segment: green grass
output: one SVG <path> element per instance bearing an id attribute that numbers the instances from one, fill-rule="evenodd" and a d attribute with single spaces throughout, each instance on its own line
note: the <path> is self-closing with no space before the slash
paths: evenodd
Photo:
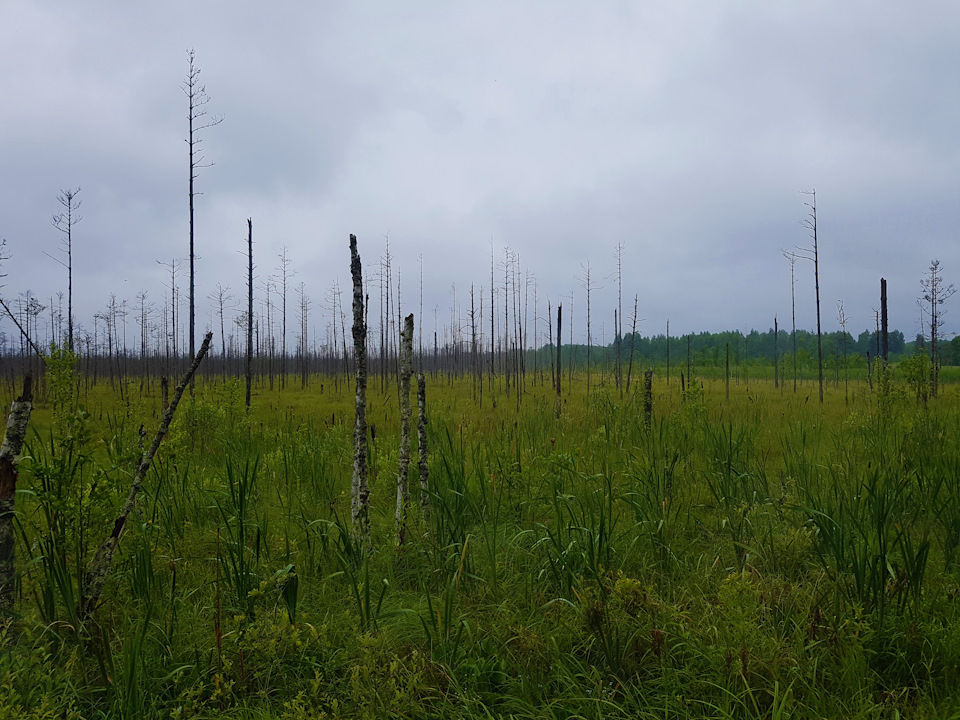
<path id="1" fill-rule="evenodd" d="M 146 482 L 94 620 L 82 625 L 77 613 L 78 579 L 120 507 L 139 455 L 141 423 L 150 439 L 159 419 L 159 399 L 130 386 L 124 402 L 102 382 L 80 396 L 81 411 L 38 406 L 21 470 L 17 503 L 19 584 L 17 617 L 0 636 L 0 713 L 18 717 L 231 718 L 419 717 L 681 718 L 952 717 L 960 711 L 960 393 L 952 384 L 925 405 L 896 377 L 883 395 L 864 381 L 830 383 L 820 408 L 815 381 L 776 389 L 768 378 L 732 381 L 729 403 L 722 379 L 703 380 L 681 395 L 678 381 L 655 380 L 653 423 L 645 430 L 639 384 L 627 396 L 596 372 L 592 396 L 579 376 L 556 418 L 553 391 L 528 379 L 522 397 L 485 387 L 482 406 L 473 401 L 470 379 L 428 378 L 431 508 L 427 516 L 414 496 L 408 544 L 396 548 L 393 521 L 399 437 L 396 388 L 370 387 L 372 538 L 365 547 L 349 529 L 353 393 L 345 379 L 313 378 L 309 388 L 258 389 L 249 415 L 238 382 L 199 382 L 194 400 L 186 400 Z"/>

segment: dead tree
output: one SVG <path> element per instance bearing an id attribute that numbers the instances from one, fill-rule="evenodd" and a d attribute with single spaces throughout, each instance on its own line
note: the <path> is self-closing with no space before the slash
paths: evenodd
<path id="1" fill-rule="evenodd" d="M 819 402 L 823 404 L 824 394 L 824 388 L 821 323 L 819 281 L 818 227 L 817 220 L 816 191 L 812 191 L 802 193 L 810 196 L 812 201 L 804 203 L 809 209 L 808 216 L 801 222 L 801 226 L 810 232 L 813 243 L 812 248 L 803 248 L 797 256 L 814 262 L 815 280 L 815 289 L 817 324 L 818 372 L 819 394 Z"/>
<path id="2" fill-rule="evenodd" d="M 929 305 L 930 351 L 930 396 L 936 398 L 938 393 L 939 365 L 939 342 L 945 311 L 941 307 L 956 291 L 954 284 L 944 285 L 942 276 L 940 272 L 940 263 L 939 259 L 933 259 L 928 270 L 929 275 L 921 280 L 921 284 L 923 292 L 921 299 Z"/>
<path id="3" fill-rule="evenodd" d="M 792 331 L 791 335 L 792 341 L 793 363 L 793 392 L 797 393 L 797 378 L 798 374 L 797 361 L 797 347 L 796 326 L 795 303 L 795 263 L 799 256 L 795 253 L 791 251 L 781 250 L 781 252 L 790 264 L 791 274 L 791 299 L 792 321 Z"/>
<path id="4" fill-rule="evenodd" d="M 645 429 L 650 430 L 652 423 L 653 399 L 652 386 L 653 370 L 649 369 L 644 372 L 644 425 Z"/>
<path id="5" fill-rule="evenodd" d="M 427 430 L 425 376 L 423 372 L 419 372 L 417 379 L 418 421 L 418 464 L 420 487 L 420 501 L 424 513 L 428 513 L 430 508 Z"/>
<path id="6" fill-rule="evenodd" d="M 208 332 L 192 364 L 176 389 L 173 399 L 164 414 L 159 428 L 149 449 L 142 457 L 121 512 L 114 522 L 112 530 L 108 536 L 100 545 L 84 577 L 81 589 L 80 607 L 81 617 L 91 617 L 96 608 L 105 583 L 111 569 L 113 558 L 123 534 L 128 517 L 136 505 L 137 497 L 157 451 L 170 426 L 183 393 L 192 380 L 204 357 L 209 349 L 212 338 L 212 332 Z"/>
<path id="7" fill-rule="evenodd" d="M 188 53 L 188 73 L 181 87 L 188 100 L 188 135 L 187 139 L 189 159 L 189 275 L 189 353 L 192 358 L 195 353 L 195 229 L 194 217 L 195 194 L 195 180 L 200 169 L 211 167 L 213 163 L 207 163 L 200 151 L 202 140 L 199 134 L 202 130 L 218 125 L 224 120 L 222 115 L 208 115 L 205 107 L 210 99 L 205 90 L 205 86 L 199 84 L 200 69 L 195 65 L 195 52 L 192 48 Z"/>
<path id="8" fill-rule="evenodd" d="M 281 317 L 282 321 L 281 330 L 280 386 L 281 390 L 285 388 L 287 372 L 287 300 L 288 280 L 297 273 L 289 267 L 292 263 L 287 253 L 287 247 L 284 245 L 279 255 L 280 263 L 278 267 L 279 274 L 278 278 L 281 297 Z"/>
<path id="9" fill-rule="evenodd" d="M 353 323 L 352 330 L 356 371 L 355 394 L 355 413 L 353 453 L 353 471 L 351 485 L 351 505 L 353 528 L 365 539 L 369 537 L 370 524 L 369 515 L 369 494 L 367 460 L 366 388 L 367 384 L 366 343 L 367 328 L 364 319 L 364 297 L 361 259 L 358 252 L 356 235 L 350 234 L 351 270 L 353 288 Z"/>
<path id="10" fill-rule="evenodd" d="M 252 229 L 252 218 L 248 218 L 247 222 L 248 228 L 248 290 L 247 325 L 246 330 L 247 340 L 245 378 L 246 382 L 245 401 L 245 409 L 249 411 L 251 401 L 252 379 L 253 335 L 253 297 L 254 293 L 253 270 Z"/>
<path id="11" fill-rule="evenodd" d="M 638 304 L 638 294 L 635 294 L 635 299 L 633 316 L 632 321 L 631 341 L 627 375 L 626 384 L 626 391 L 629 392 L 632 373 L 632 369 L 636 339 L 636 331 Z"/>
<path id="12" fill-rule="evenodd" d="M 888 351 L 889 347 L 888 338 L 888 318 L 887 295 L 887 284 L 885 278 L 881 278 L 881 289 L 880 330 L 881 354 L 885 366 L 888 361 Z"/>
<path id="13" fill-rule="evenodd" d="M 28 373 L 23 380 L 23 392 L 12 404 L 2 445 L 0 449 L 0 614 L 9 615 L 13 607 L 15 591 L 15 552 L 14 511 L 15 495 L 18 476 L 17 464 L 23 446 L 32 409 L 32 378 Z"/>
<path id="14" fill-rule="evenodd" d="M 82 188 L 78 187 L 74 189 L 62 190 L 56 200 L 63 206 L 64 211 L 53 216 L 52 221 L 53 226 L 64 235 L 65 252 L 67 257 L 67 263 L 59 262 L 66 267 L 68 274 L 68 288 L 67 292 L 68 306 L 68 330 L 67 347 L 72 353 L 74 348 L 74 339 L 72 301 L 72 232 L 75 225 L 83 219 L 76 213 L 83 202 L 76 198 Z"/>
<path id="15" fill-rule="evenodd" d="M 559 419 L 562 411 L 562 400 L 561 396 L 562 382 L 561 346 L 562 340 L 562 303 L 558 303 L 557 318 L 557 333 L 556 356 L 556 415 Z"/>
<path id="16" fill-rule="evenodd" d="M 397 544 L 402 546 L 405 542 L 407 518 L 410 503 L 409 490 L 409 472 L 411 441 L 411 414 L 410 390 L 412 371 L 414 315 L 409 313 L 404 320 L 404 327 L 401 334 L 400 354 L 399 401 L 401 424 L 397 485 L 396 522 Z"/>

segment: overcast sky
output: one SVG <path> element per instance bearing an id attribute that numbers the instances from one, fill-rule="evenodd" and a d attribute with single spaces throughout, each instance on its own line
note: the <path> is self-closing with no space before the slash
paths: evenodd
<path id="1" fill-rule="evenodd" d="M 85 329 L 116 293 L 119 302 L 145 289 L 157 310 L 163 307 L 171 259 L 188 257 L 187 102 L 181 86 L 187 71 L 187 48 L 194 48 L 212 113 L 223 114 L 223 123 L 202 133 L 204 156 L 215 165 L 200 171 L 196 204 L 198 332 L 212 323 L 209 296 L 219 281 L 239 299 L 245 292 L 245 218 L 253 217 L 259 297 L 284 245 L 313 303 L 311 322 L 321 340 L 330 317 L 324 297 L 338 280 L 349 308 L 349 233 L 357 234 L 366 275 L 375 273 L 388 236 L 405 308 L 419 314 L 420 257 L 423 263 L 425 332 L 449 322 L 453 294 L 465 315 L 471 283 L 489 295 L 491 242 L 499 268 L 508 247 L 536 280 L 541 332 L 545 331 L 546 301 L 574 303 L 576 331 L 585 337 L 584 269 L 589 262 L 596 289 L 591 299 L 595 342 L 612 340 L 617 291 L 615 249 L 623 244 L 623 299 L 628 330 L 636 293 L 642 334 L 698 332 L 772 327 L 774 313 L 790 328 L 790 268 L 779 249 L 809 246 L 803 190 L 817 190 L 824 327 L 837 328 L 837 302 L 842 300 L 853 334 L 873 326 L 881 276 L 888 278 L 892 324 L 910 337 L 920 329 L 916 299 L 931 258 L 941 259 L 945 282 L 960 281 L 960 4 L 953 2 L 498 2 L 45 2 L 0 0 L 0 236 L 7 240 L 5 299 L 30 290 L 44 302 L 67 286 L 60 237 L 50 223 L 61 189 L 81 187 L 82 217 L 74 236 L 74 314 Z M 796 266 L 797 326 L 815 328 L 812 262 Z M 947 303 L 947 330 L 960 330 L 960 295 Z"/>

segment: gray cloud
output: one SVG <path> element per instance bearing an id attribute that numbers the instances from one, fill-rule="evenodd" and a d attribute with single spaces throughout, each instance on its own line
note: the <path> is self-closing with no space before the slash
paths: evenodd
<path id="1" fill-rule="evenodd" d="M 432 332 L 434 309 L 445 323 L 455 283 L 458 304 L 465 308 L 471 283 L 488 289 L 491 240 L 498 263 L 509 246 L 536 277 L 540 306 L 575 292 L 575 311 L 582 322 L 581 263 L 591 262 L 599 285 L 593 304 L 597 322 L 613 327 L 615 246 L 624 243 L 624 298 L 639 294 L 644 332 L 660 332 L 669 317 L 673 331 L 766 328 L 790 313 L 789 267 L 778 249 L 807 245 L 802 189 L 818 189 L 825 325 L 835 326 L 835 302 L 844 300 L 852 329 L 872 327 L 881 274 L 890 281 L 893 323 L 908 335 L 917 330 L 915 298 L 930 258 L 941 257 L 948 281 L 960 271 L 957 245 L 960 97 L 954 77 L 960 54 L 954 38 L 960 12 L 952 3 L 678 3 L 353 3 L 342 6 L 270 6 L 249 2 L 132 4 L 113 2 L 37 4 L 15 0 L 0 7 L 0 93 L 0 231 L 11 251 L 5 295 L 30 290 L 48 299 L 64 286 L 63 269 L 43 253 L 57 254 L 59 238 L 49 224 L 60 188 L 82 186 L 84 220 L 76 231 L 76 304 L 81 323 L 106 305 L 112 292 L 131 301 L 140 289 L 161 304 L 167 275 L 159 263 L 187 255 L 186 104 L 181 89 L 188 48 L 195 47 L 213 112 L 225 115 L 223 124 L 204 132 L 204 152 L 214 166 L 201 171 L 197 206 L 198 284 L 202 323 L 211 317 L 206 297 L 217 283 L 243 288 L 245 219 L 253 216 L 259 277 L 266 281 L 285 245 L 314 303 L 317 332 L 328 324 L 319 307 L 331 284 L 349 282 L 347 234 L 355 232 L 372 278 L 387 234 L 412 310 L 419 304 L 420 256 L 423 260 L 425 327 Z M 798 269 L 798 323 L 814 326 L 811 267 Z"/>

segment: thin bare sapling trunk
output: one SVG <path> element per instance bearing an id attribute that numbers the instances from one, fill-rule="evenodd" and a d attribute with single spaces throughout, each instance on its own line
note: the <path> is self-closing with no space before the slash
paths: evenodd
<path id="1" fill-rule="evenodd" d="M 183 393 L 192 380 L 204 357 L 208 351 L 212 340 L 212 332 L 208 332 L 192 364 L 177 387 L 170 405 L 164 414 L 160 426 L 148 451 L 142 458 L 135 475 L 126 500 L 119 515 L 114 522 L 112 531 L 100 545 L 85 574 L 81 591 L 81 617 L 91 617 L 98 604 L 100 596 L 111 569 L 113 559 L 126 525 L 127 518 L 134 508 L 144 480 L 159 447 L 170 426 Z"/>
<path id="2" fill-rule="evenodd" d="M 370 524 L 369 517 L 369 497 L 367 453 L 366 390 L 367 384 L 366 339 L 367 328 L 364 318 L 364 301 L 361 259 L 358 252 L 356 235 L 350 234 L 351 270 L 353 288 L 353 321 L 352 330 L 356 370 L 355 395 L 355 412 L 353 462 L 353 472 L 351 484 L 351 505 L 353 528 L 365 538 L 369 537 Z"/>
<path id="3" fill-rule="evenodd" d="M 562 399 L 561 395 L 562 385 L 561 359 L 562 325 L 562 304 L 558 304 L 557 319 L 557 335 L 556 358 L 556 365 L 557 369 L 556 376 L 556 407 L 555 412 L 557 417 L 560 417 L 562 410 Z"/>
<path id="4" fill-rule="evenodd" d="M 632 372 L 633 360 L 636 341 L 636 330 L 638 303 L 638 294 L 636 293 L 632 323 L 631 342 L 626 384 L 626 390 L 629 394 Z"/>
<path id="5" fill-rule="evenodd" d="M 424 372 L 419 372 L 417 379 L 418 421 L 418 467 L 419 473 L 421 506 L 425 514 L 429 513 L 430 506 L 427 431 L 425 379 Z"/>
<path id="6" fill-rule="evenodd" d="M 409 491 L 409 472 L 411 441 L 411 420 L 412 412 L 410 398 L 410 390 L 412 371 L 414 316 L 410 314 L 404 319 L 404 328 L 401 335 L 400 358 L 400 375 L 399 380 L 400 396 L 399 400 L 401 420 L 401 428 L 397 484 L 396 527 L 398 545 L 403 545 L 406 538 L 406 525 L 410 502 Z"/>
<path id="7" fill-rule="evenodd" d="M 0 614 L 9 615 L 13 607 L 15 591 L 15 559 L 14 512 L 15 493 L 18 477 L 17 463 L 23 446 L 32 408 L 32 377 L 28 373 L 23 380 L 23 392 L 12 404 L 2 445 L 0 449 Z"/>
<path id="8" fill-rule="evenodd" d="M 245 377 L 246 382 L 245 401 L 245 409 L 249 411 L 251 400 L 252 378 L 253 338 L 253 261 L 252 238 L 252 218 L 248 218 L 247 222 L 248 226 L 248 289 L 247 330 L 246 364 Z"/>

